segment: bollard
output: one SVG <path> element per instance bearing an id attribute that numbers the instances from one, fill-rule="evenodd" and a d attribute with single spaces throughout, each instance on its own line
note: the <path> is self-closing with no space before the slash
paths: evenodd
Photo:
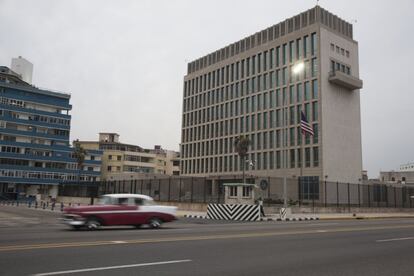
<path id="1" fill-rule="evenodd" d="M 39 208 L 38 207 L 38 203 L 39 202 L 35 201 L 35 209 Z"/>
<path id="2" fill-rule="evenodd" d="M 16 206 L 19 206 L 19 201 L 16 201 Z"/>
<path id="3" fill-rule="evenodd" d="M 46 209 L 46 203 L 43 202 L 42 205 L 42 209 Z"/>
<path id="4" fill-rule="evenodd" d="M 49 202 L 47 202 L 46 205 L 47 209 L 49 206 Z"/>
<path id="5" fill-rule="evenodd" d="M 61 202 L 61 206 L 60 209 L 62 213 L 64 209 L 64 204 L 62 203 Z"/>
<path id="6" fill-rule="evenodd" d="M 51 210 L 54 211 L 55 205 L 54 201 L 51 206 Z"/>

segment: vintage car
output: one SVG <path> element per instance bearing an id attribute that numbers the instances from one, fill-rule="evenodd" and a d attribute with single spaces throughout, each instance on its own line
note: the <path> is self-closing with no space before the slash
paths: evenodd
<path id="1" fill-rule="evenodd" d="M 147 225 L 152 228 L 159 228 L 162 223 L 172 221 L 176 219 L 176 213 L 177 207 L 156 205 L 151 197 L 145 195 L 135 194 L 105 194 L 100 199 L 99 204 L 95 205 L 70 207 L 64 208 L 63 213 L 63 222 L 77 229 L 84 227 L 90 230 L 94 230 L 102 226 L 129 225 L 134 226 L 138 228 L 142 225 Z"/>

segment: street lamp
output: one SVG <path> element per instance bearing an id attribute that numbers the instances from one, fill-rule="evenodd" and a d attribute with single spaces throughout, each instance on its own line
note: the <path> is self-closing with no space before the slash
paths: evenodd
<path id="1" fill-rule="evenodd" d="M 288 208 L 287 197 L 287 180 L 286 171 L 288 166 L 287 165 L 287 158 L 288 152 L 285 148 L 285 143 L 287 146 L 287 141 L 285 141 L 286 129 L 285 130 L 286 124 L 285 126 L 287 108 L 286 105 L 287 103 L 283 102 L 282 124 L 282 145 L 283 149 L 282 154 L 282 166 L 285 172 L 284 171 L 283 178 L 283 188 L 284 192 L 283 196 L 284 208 Z M 300 74 L 305 69 L 305 65 L 303 61 L 298 62 L 292 66 L 292 71 L 290 77 L 290 81 L 294 78 L 291 76 Z M 302 168 L 303 160 L 303 155 L 301 151 L 301 166 Z M 299 178 L 300 180 L 301 182 L 301 178 Z"/>

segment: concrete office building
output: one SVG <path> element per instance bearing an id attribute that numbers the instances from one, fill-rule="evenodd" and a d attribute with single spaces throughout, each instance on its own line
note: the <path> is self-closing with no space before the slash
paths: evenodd
<path id="1" fill-rule="evenodd" d="M 40 195 L 57 197 L 58 185 L 64 182 L 77 180 L 79 173 L 76 159 L 73 156 L 73 149 L 69 144 L 70 125 L 71 117 L 69 113 L 72 107 L 69 102 L 70 95 L 37 88 L 22 80 L 20 75 L 4 66 L 0 68 L 0 194 L 15 197 L 19 195 Z M 99 180 L 100 172 L 100 162 L 101 151 L 89 151 L 83 166 L 80 170 L 80 180 Z"/>
<path id="2" fill-rule="evenodd" d="M 218 177 L 223 178 L 237 175 L 241 178 L 243 164 L 234 149 L 235 137 L 245 134 L 252 142 L 248 158 L 253 166 L 246 166 L 247 174 L 262 177 L 303 177 L 304 182 L 312 183 L 323 180 L 356 183 L 361 179 L 362 165 L 361 139 L 360 100 L 359 90 L 363 84 L 359 78 L 358 43 L 353 39 L 353 25 L 317 6 L 313 8 L 189 63 L 187 73 L 184 78 L 181 147 L 181 175 L 186 176 Z M 302 140 L 300 125 L 301 110 L 305 114 L 315 133 L 313 137 L 307 136 Z"/>
<path id="3" fill-rule="evenodd" d="M 91 150 L 103 150 L 102 163 L 102 180 L 120 180 L 150 176 L 173 175 L 179 175 L 179 155 L 177 152 L 165 150 L 159 146 L 155 146 L 154 149 L 145 149 L 139 146 L 119 142 L 119 134 L 115 133 L 99 133 L 99 141 L 74 141 L 74 144 L 80 144 L 84 149 Z"/>

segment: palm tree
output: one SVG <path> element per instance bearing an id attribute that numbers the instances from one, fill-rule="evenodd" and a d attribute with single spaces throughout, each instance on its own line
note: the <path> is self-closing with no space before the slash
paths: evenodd
<path id="1" fill-rule="evenodd" d="M 82 167 L 87 153 L 86 151 L 80 144 L 76 143 L 75 142 L 75 147 L 73 155 L 77 162 L 78 174 L 77 179 L 78 185 L 80 181 L 80 176 Z"/>
<path id="2" fill-rule="evenodd" d="M 234 145 L 236 153 L 237 152 L 241 159 L 243 172 L 243 185 L 245 182 L 245 168 L 246 158 L 248 154 L 248 148 L 251 143 L 251 142 L 248 137 L 244 136 L 245 135 L 241 135 L 235 138 L 235 140 Z"/>

